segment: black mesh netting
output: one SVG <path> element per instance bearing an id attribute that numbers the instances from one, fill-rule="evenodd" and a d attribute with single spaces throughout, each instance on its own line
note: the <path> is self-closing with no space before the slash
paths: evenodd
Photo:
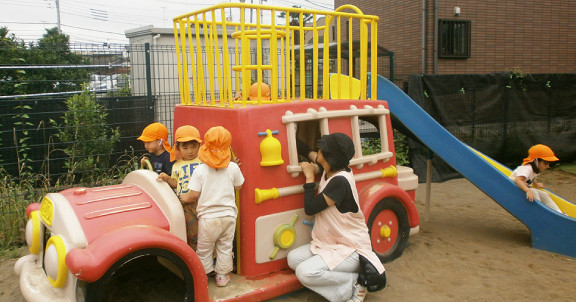
<path id="1" fill-rule="evenodd" d="M 538 74 L 524 75 L 516 73 L 496 73 L 484 75 L 410 75 L 407 94 L 444 127 L 461 141 L 475 148 L 511 168 L 516 167 L 527 154 L 527 150 L 533 145 L 541 143 L 550 146 L 562 162 L 576 161 L 576 74 Z M 415 139 L 409 139 L 411 163 L 421 182 L 426 181 L 426 162 L 429 155 L 428 149 Z M 442 181 L 462 176 L 439 157 L 434 156 L 432 181 Z"/>

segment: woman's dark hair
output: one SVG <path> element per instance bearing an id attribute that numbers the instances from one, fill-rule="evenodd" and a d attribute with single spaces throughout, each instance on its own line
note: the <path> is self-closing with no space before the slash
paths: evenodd
<path id="1" fill-rule="evenodd" d="M 351 138 L 345 134 L 341 133 L 334 133 L 329 135 L 323 135 L 320 140 L 318 144 L 323 156 L 326 160 L 330 166 L 332 170 L 338 170 L 346 168 L 354 155 L 354 144 Z"/>

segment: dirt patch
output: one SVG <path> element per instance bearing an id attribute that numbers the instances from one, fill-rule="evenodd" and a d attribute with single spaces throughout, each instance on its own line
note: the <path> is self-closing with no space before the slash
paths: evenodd
<path id="1" fill-rule="evenodd" d="M 576 295 L 576 259 L 531 248 L 529 231 L 525 226 L 464 178 L 432 185 L 431 200 L 431 214 L 427 222 L 424 216 L 425 185 L 420 185 L 416 199 L 418 209 L 421 214 L 421 232 L 410 239 L 408 247 L 402 257 L 391 263 L 386 264 L 388 285 L 383 291 L 368 294 L 366 301 L 496 301 L 572 301 Z M 540 178 L 552 192 L 576 202 L 576 175 L 561 171 L 546 171 Z M 13 271 L 14 259 L 0 260 L 0 301 L 20 302 L 24 301 L 20 294 L 17 277 Z M 324 301 L 321 297 L 307 290 L 303 290 L 272 300 L 288 302 L 305 301 Z"/>

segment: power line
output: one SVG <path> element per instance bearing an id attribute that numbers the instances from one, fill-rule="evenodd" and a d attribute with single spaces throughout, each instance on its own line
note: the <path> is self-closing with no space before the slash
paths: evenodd
<path id="1" fill-rule="evenodd" d="M 115 12 L 110 12 L 106 10 L 100 10 L 100 15 L 95 15 L 91 12 L 96 11 L 96 10 L 92 8 L 76 7 L 69 7 L 65 5 L 62 11 L 64 14 L 71 15 L 83 18 L 97 20 L 97 21 L 106 22 L 125 24 L 136 26 L 140 25 L 144 22 L 148 23 L 151 22 L 160 22 L 165 20 L 161 17 L 151 16 L 136 15 L 132 14 L 129 15 L 119 14 Z M 102 17 L 103 14 L 107 14 L 105 18 Z"/>
<path id="2" fill-rule="evenodd" d="M 0 23 L 13 24 L 30 24 L 34 25 L 43 24 L 57 24 L 54 22 L 23 22 L 13 21 L 15 22 L 7 21 L 3 21 Z"/>
<path id="3" fill-rule="evenodd" d="M 62 24 L 64 26 L 72 28 L 84 30 L 96 32 L 103 33 L 105 33 L 117 35 L 125 35 L 123 34 L 114 32 L 104 31 L 92 29 L 80 27 L 70 25 Z"/>

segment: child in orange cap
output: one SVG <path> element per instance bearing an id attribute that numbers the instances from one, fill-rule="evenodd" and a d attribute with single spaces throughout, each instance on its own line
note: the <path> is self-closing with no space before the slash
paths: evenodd
<path id="1" fill-rule="evenodd" d="M 201 162 L 198 156 L 201 141 L 199 132 L 194 126 L 186 125 L 178 128 L 175 133 L 174 146 L 171 152 L 170 160 L 175 161 L 172 168 L 172 176 L 165 173 L 160 173 L 158 179 L 165 181 L 176 191 L 177 197 L 189 191 L 188 184 L 193 173 L 196 168 Z M 182 202 L 187 226 L 187 240 L 189 245 L 196 251 L 198 236 L 198 221 L 195 202 L 186 203 Z"/>
<path id="2" fill-rule="evenodd" d="M 240 190 L 244 182 L 244 178 L 238 165 L 231 160 L 231 133 L 223 127 L 218 126 L 209 129 L 204 136 L 204 143 L 200 148 L 199 157 L 203 164 L 197 167 L 188 185 L 190 192 L 179 196 L 183 202 L 198 201 L 197 210 L 199 221 L 197 254 L 204 266 L 206 274 L 216 271 L 216 284 L 221 287 L 227 285 L 230 279 L 229 273 L 233 270 L 233 242 L 236 225 L 237 209 L 235 201 L 235 190 Z M 214 264 L 213 257 L 214 248 L 216 251 L 216 264 Z"/>
<path id="3" fill-rule="evenodd" d="M 537 176 L 542 172 L 548 169 L 551 163 L 559 160 L 548 146 L 538 144 L 530 148 L 528 157 L 523 160 L 523 164 L 514 170 L 510 177 L 520 189 L 526 193 L 526 198 L 531 202 L 538 200 L 554 210 L 561 213 L 560 209 L 552 199 L 548 193 L 539 189 L 545 188 L 543 184 L 536 181 Z"/>
<path id="4" fill-rule="evenodd" d="M 173 162 L 172 174 L 162 173 L 157 178 L 165 181 L 174 189 L 176 189 L 176 193 L 178 196 L 189 191 L 188 190 L 187 185 L 194 170 L 201 162 L 198 156 L 201 141 L 199 132 L 194 126 L 186 125 L 178 128 L 175 133 L 174 138 L 174 147 L 170 153 L 170 161 Z"/>
<path id="5" fill-rule="evenodd" d="M 150 154 L 149 158 L 145 156 L 141 160 L 141 165 L 145 167 L 147 159 L 149 160 L 153 170 L 158 173 L 162 173 L 163 172 L 170 175 L 172 171 L 172 164 L 170 160 L 170 154 L 171 148 L 168 139 L 168 129 L 162 123 L 152 123 L 143 130 L 142 135 L 137 139 L 144 142 L 144 147 Z"/>

